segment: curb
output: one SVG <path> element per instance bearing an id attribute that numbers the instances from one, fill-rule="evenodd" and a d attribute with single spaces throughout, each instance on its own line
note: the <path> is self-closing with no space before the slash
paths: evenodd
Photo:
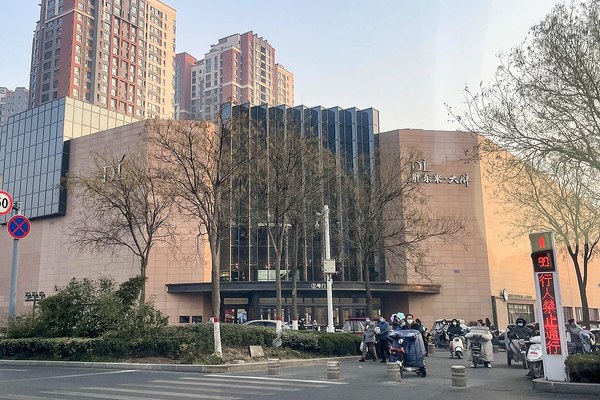
<path id="1" fill-rule="evenodd" d="M 25 367 L 46 367 L 71 368 L 123 369 L 161 371 L 203 373 L 223 373 L 267 370 L 268 365 L 267 361 L 252 362 L 237 364 L 208 365 L 186 364 L 154 364 L 134 363 L 100 362 L 57 361 L 20 360 L 0 360 L 0 366 Z M 284 368 L 289 367 L 299 367 L 325 364 L 329 361 L 334 360 L 354 360 L 359 358 L 356 356 L 347 356 L 345 357 L 339 357 L 312 359 L 302 359 L 280 360 L 280 367 Z"/>
<path id="2" fill-rule="evenodd" d="M 546 381 L 542 378 L 533 380 L 533 389 L 537 391 L 568 394 L 577 394 L 600 395 L 600 384 L 587 383 L 565 382 Z"/>

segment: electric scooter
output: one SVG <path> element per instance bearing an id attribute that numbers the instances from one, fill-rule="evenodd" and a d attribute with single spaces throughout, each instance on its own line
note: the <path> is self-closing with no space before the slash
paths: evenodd
<path id="1" fill-rule="evenodd" d="M 450 343 L 450 358 L 454 358 L 455 357 L 459 359 L 463 358 L 464 348 L 464 343 L 462 337 L 458 336 L 454 336 Z"/>
<path id="2" fill-rule="evenodd" d="M 529 346 L 527 350 L 526 358 L 528 366 L 530 372 L 529 374 L 532 379 L 536 379 L 540 378 L 544 376 L 543 363 L 543 354 L 541 340 L 541 336 L 535 336 L 530 338 L 528 342 Z"/>

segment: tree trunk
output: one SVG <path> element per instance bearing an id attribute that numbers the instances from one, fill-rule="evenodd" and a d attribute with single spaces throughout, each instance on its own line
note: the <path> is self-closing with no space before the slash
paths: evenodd
<path id="1" fill-rule="evenodd" d="M 276 282 L 276 304 L 275 317 L 277 325 L 277 335 L 280 336 L 282 331 L 282 321 L 283 319 L 281 310 L 283 305 L 282 302 L 282 294 L 281 271 L 281 265 L 283 245 L 285 233 L 285 216 L 282 220 L 281 228 L 277 226 L 275 228 L 279 230 L 279 234 L 276 239 L 275 250 L 275 260 Z"/>
<path id="2" fill-rule="evenodd" d="M 568 251 L 572 259 L 573 264 L 576 274 L 580 297 L 582 305 L 582 323 L 589 327 L 589 312 L 587 296 L 586 287 L 586 282 L 583 276 L 580 265 L 578 257 L 579 250 L 579 246 L 576 244 L 574 252 L 572 248 L 568 247 Z M 584 254 L 584 267 L 587 272 L 587 265 L 586 254 Z"/>
<path id="3" fill-rule="evenodd" d="M 359 249 L 359 258 L 362 264 L 363 278 L 365 283 L 366 305 L 366 309 L 367 317 L 373 317 L 373 301 L 371 288 L 371 284 L 368 271 L 368 255 L 362 255 Z"/>
<path id="4" fill-rule="evenodd" d="M 141 257 L 140 262 L 140 272 L 143 279 L 143 283 L 140 291 L 140 295 L 139 300 L 141 305 L 145 304 L 146 290 L 146 273 L 148 261 L 148 257 Z"/>
<path id="5" fill-rule="evenodd" d="M 214 352 L 220 355 L 222 354 L 222 350 L 220 328 L 220 302 L 221 298 L 220 293 L 220 244 L 216 232 L 211 232 L 209 235 L 209 243 L 211 254 L 211 264 L 212 272 L 211 270 L 212 284 L 212 307 L 213 321 L 214 343 Z"/>

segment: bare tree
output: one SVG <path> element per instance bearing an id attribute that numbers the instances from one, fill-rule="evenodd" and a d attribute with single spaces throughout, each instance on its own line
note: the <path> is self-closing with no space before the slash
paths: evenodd
<path id="1" fill-rule="evenodd" d="M 455 111 L 448 107 L 450 113 L 466 130 L 483 135 L 487 138 L 473 154 L 476 158 L 507 151 L 518 156 L 524 164 L 538 168 L 543 175 L 535 175 L 535 184 L 539 186 L 546 178 L 555 181 L 545 187 L 565 193 L 552 193 L 571 206 L 580 191 L 554 174 L 553 165 L 558 159 L 564 167 L 563 160 L 572 160 L 568 170 L 582 170 L 594 176 L 600 168 L 600 0 L 588 0 L 556 5 L 542 21 L 532 27 L 522 44 L 500 58 L 500 63 L 492 83 L 475 89 L 465 88 L 466 107 L 465 111 Z M 571 210 L 566 209 L 540 214 L 548 227 L 555 231 L 558 239 L 564 243 L 575 265 L 583 304 L 587 277 L 587 261 L 596 247 L 594 233 L 585 234 L 588 224 L 584 219 L 589 218 L 591 223 L 596 223 L 595 216 L 588 213 L 580 213 L 581 208 L 576 207 Z M 598 188 L 588 182 L 583 182 L 592 192 L 580 201 L 593 208 L 595 204 L 589 197 L 600 195 Z M 563 235 L 558 229 L 564 230 L 566 226 L 556 222 L 566 222 L 567 214 L 570 218 L 568 235 Z M 574 256 L 583 259 L 583 269 L 580 274 Z M 531 188 L 530 200 L 541 187 Z M 530 210 L 543 211 L 533 203 Z M 576 223 L 578 233 L 573 232 Z"/>
<path id="2" fill-rule="evenodd" d="M 198 221 L 199 229 L 199 237 L 206 235 L 209 244 L 211 256 L 212 302 L 215 342 L 215 353 L 222 354 L 220 335 L 220 246 L 228 227 L 228 207 L 224 200 L 230 190 L 234 178 L 250 160 L 248 130 L 244 128 L 243 120 L 233 117 L 225 119 L 221 117 L 214 123 L 203 121 L 149 121 L 150 142 L 158 149 L 158 161 L 163 162 L 163 167 L 167 172 L 167 180 L 175 193 L 178 206 L 191 217 Z"/>
<path id="3" fill-rule="evenodd" d="M 489 166 L 492 174 L 499 179 L 495 195 L 501 200 L 506 212 L 514 216 L 511 223 L 513 237 L 517 238 L 533 231 L 555 231 L 557 243 L 564 245 L 576 274 L 582 308 L 582 319 L 585 325 L 589 326 L 589 312 L 587 294 L 588 271 L 589 263 L 598 252 L 598 243 L 600 239 L 600 207 L 597 189 L 594 184 L 600 177 L 600 171 L 587 167 L 582 162 L 565 159 L 558 159 L 543 166 L 539 165 L 531 166 L 514 157 L 495 157 L 495 162 Z"/>
<path id="4" fill-rule="evenodd" d="M 427 265 L 423 263 L 427 241 L 434 238 L 446 240 L 464 228 L 464 221 L 459 217 L 433 216 L 426 210 L 427 199 L 420 184 L 412 182 L 410 160 L 418 159 L 411 149 L 392 157 L 387 157 L 388 162 L 382 162 L 376 174 L 368 173 L 348 175 L 344 187 L 348 196 L 348 206 L 350 217 L 350 242 L 355 251 L 356 261 L 365 284 L 367 315 L 373 315 L 373 300 L 369 270 L 369 264 L 373 264 L 374 257 L 383 253 L 391 255 L 405 267 L 411 266 L 418 275 L 428 278 Z"/>
<path id="5" fill-rule="evenodd" d="M 281 333 L 282 306 L 281 268 L 288 245 L 290 230 L 292 230 L 292 278 L 295 295 L 297 290 L 296 278 L 298 229 L 311 218 L 305 218 L 305 214 L 315 212 L 314 207 L 316 199 L 320 201 L 329 161 L 326 150 L 321 150 L 315 138 L 304 136 L 294 124 L 288 124 L 285 130 L 281 124 L 281 129 L 272 129 L 260 142 L 261 151 L 253 166 L 250 180 L 254 186 L 253 192 L 256 197 L 256 219 L 266 225 L 271 245 L 274 251 L 274 261 L 276 285 L 276 317 L 278 332 Z M 297 320 L 297 304 L 294 316 Z"/>
<path id="6" fill-rule="evenodd" d="M 533 164 L 549 155 L 562 156 L 581 161 L 600 170 L 600 0 L 595 0 L 556 5 L 543 21 L 532 27 L 523 43 L 508 54 L 500 56 L 500 63 L 492 83 L 475 89 L 465 88 L 466 110 L 455 111 L 448 107 L 450 114 L 467 130 L 485 135 L 491 141 L 482 143 L 481 151 L 490 150 L 495 152 L 497 145 Z"/>
<path id="7" fill-rule="evenodd" d="M 69 231 L 74 245 L 81 248 L 89 248 L 97 252 L 104 252 L 108 249 L 126 248 L 139 258 L 141 276 L 146 280 L 146 269 L 152 248 L 158 241 L 167 241 L 173 243 L 173 228 L 169 221 L 172 217 L 173 195 L 169 187 L 163 184 L 162 171 L 148 164 L 146 158 L 136 154 L 129 154 L 119 159 L 111 155 L 98 155 L 94 156 L 94 164 L 92 168 L 81 175 L 72 177 L 69 183 L 73 185 L 75 192 L 82 202 L 82 215 L 75 224 L 76 228 Z M 140 295 L 140 302 L 145 302 L 145 282 Z"/>

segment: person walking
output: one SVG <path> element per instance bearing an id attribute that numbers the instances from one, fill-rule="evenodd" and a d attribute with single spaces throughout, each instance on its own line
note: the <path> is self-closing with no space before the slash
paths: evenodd
<path id="1" fill-rule="evenodd" d="M 362 357 L 359 361 L 364 363 L 366 359 L 369 352 L 370 351 L 373 357 L 373 362 L 377 361 L 377 352 L 375 346 L 376 340 L 375 323 L 368 318 L 367 317 L 365 331 L 363 335 Z"/>

